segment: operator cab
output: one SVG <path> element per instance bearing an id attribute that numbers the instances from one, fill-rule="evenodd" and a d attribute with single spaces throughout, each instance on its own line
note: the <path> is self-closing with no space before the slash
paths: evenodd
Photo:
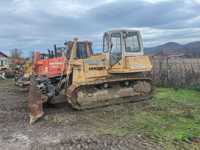
<path id="1" fill-rule="evenodd" d="M 134 56 L 143 55 L 143 47 L 141 35 L 139 31 L 133 30 L 115 30 L 111 31 L 104 33 L 103 42 L 103 51 L 106 55 L 108 60 L 111 67 L 120 62 L 120 60 L 121 60 L 127 56 Z"/>

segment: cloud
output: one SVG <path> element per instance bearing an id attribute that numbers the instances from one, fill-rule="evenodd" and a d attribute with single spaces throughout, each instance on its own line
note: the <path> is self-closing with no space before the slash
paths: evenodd
<path id="1" fill-rule="evenodd" d="M 200 40 L 199 37 L 200 28 L 193 28 L 175 29 L 164 29 L 166 30 L 161 29 L 143 28 L 141 30 L 144 36 L 143 35 L 145 43 L 145 44 L 147 47 L 151 47 L 153 45 L 157 45 L 162 44 L 164 43 L 173 41 L 181 43 L 187 43 L 192 41 L 196 41 Z"/>
<path id="2" fill-rule="evenodd" d="M 195 40 L 200 40 L 200 16 L 199 12 L 200 8 L 200 0 L 101 0 L 103 1 L 95 0 L 33 0 L 2 0 L 0 3 L 0 17 L 1 21 L 0 28 L 0 49 L 8 50 L 16 47 L 22 49 L 25 53 L 37 49 L 44 49 L 51 48 L 53 44 L 58 44 L 62 46 L 65 41 L 73 39 L 75 37 L 82 39 L 92 40 L 95 47 L 101 47 L 103 41 L 101 41 L 103 32 L 113 28 L 136 28 L 142 31 L 146 47 L 147 46 L 151 46 L 169 41 L 189 42 Z"/>
<path id="3" fill-rule="evenodd" d="M 125 0 L 123 3 L 118 1 L 117 2 L 98 7 L 94 9 L 90 12 L 87 13 L 92 14 L 93 14 L 93 18 L 100 23 L 104 24 L 107 23 L 107 25 L 113 26 L 114 25 L 118 27 L 118 26 L 122 26 L 124 25 L 132 27 L 132 26 L 141 27 L 148 27 L 165 28 L 167 27 L 172 28 L 176 27 L 176 23 L 180 24 L 181 23 L 192 19 L 199 16 L 198 12 L 199 8 L 200 7 L 198 7 L 192 3 L 188 3 L 188 1 L 182 1 L 178 0 L 170 1 L 166 1 L 158 3 L 153 3 L 141 1 L 137 1 Z M 182 26 L 178 26 L 180 27 L 184 27 L 183 24 Z"/>

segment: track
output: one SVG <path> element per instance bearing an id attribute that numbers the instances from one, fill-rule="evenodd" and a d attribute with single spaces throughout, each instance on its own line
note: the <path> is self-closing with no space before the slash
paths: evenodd
<path id="1" fill-rule="evenodd" d="M 71 95 L 68 95 L 68 101 L 71 105 L 74 108 L 80 110 L 89 109 L 99 107 L 107 106 L 117 104 L 142 101 L 150 99 L 153 90 L 151 80 L 147 79 L 139 79 L 135 80 L 127 80 L 115 82 L 103 82 L 105 83 L 87 85 L 74 88 L 73 92 L 71 92 Z"/>

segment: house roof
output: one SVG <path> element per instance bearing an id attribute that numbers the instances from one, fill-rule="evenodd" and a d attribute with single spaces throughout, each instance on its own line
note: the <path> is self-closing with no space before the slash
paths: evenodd
<path id="1" fill-rule="evenodd" d="M 0 55 L 1 55 L 7 58 L 8 56 L 7 55 L 0 51 Z"/>

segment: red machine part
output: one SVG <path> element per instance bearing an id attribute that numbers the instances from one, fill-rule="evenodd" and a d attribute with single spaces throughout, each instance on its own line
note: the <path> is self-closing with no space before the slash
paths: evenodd
<path id="1" fill-rule="evenodd" d="M 60 57 L 50 58 L 42 59 L 40 58 L 40 54 L 39 52 L 35 52 L 34 54 L 34 58 L 33 63 L 34 61 L 33 69 L 35 74 L 41 76 L 45 75 L 46 76 L 49 78 L 57 77 L 58 76 L 62 75 L 63 71 L 64 71 L 65 63 L 65 59 L 64 57 Z"/>
<path id="2" fill-rule="evenodd" d="M 65 58 L 63 57 L 59 57 L 55 58 L 52 58 L 48 59 L 48 77 L 50 78 L 58 76 L 61 76 L 65 68 L 64 69 L 65 65 Z"/>

